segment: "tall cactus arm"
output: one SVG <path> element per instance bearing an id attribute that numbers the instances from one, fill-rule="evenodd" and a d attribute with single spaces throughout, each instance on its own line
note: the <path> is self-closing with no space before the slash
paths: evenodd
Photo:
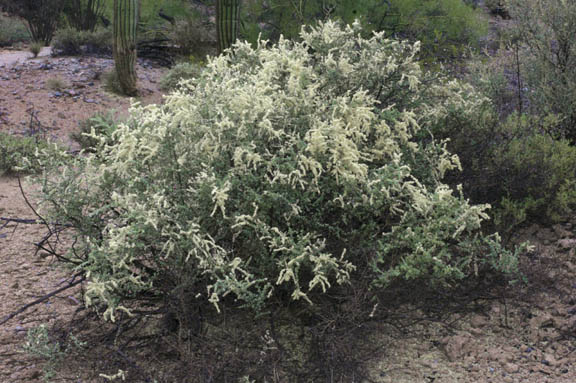
<path id="1" fill-rule="evenodd" d="M 239 21 L 240 0 L 216 0 L 216 13 L 217 35 L 219 53 L 221 53 L 232 45 L 237 38 Z"/>
<path id="2" fill-rule="evenodd" d="M 136 31 L 138 19 L 138 0 L 114 0 L 114 24 L 113 28 L 114 34 L 114 55 L 116 75 L 121 89 L 124 94 L 130 96 L 134 96 L 138 94 L 137 87 L 137 79 L 135 66 L 136 64 Z"/>

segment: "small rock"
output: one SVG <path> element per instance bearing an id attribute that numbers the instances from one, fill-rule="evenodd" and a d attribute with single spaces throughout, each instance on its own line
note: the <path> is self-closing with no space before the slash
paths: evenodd
<path id="1" fill-rule="evenodd" d="M 557 239 L 556 234 L 551 229 L 547 228 L 542 228 L 536 233 L 536 237 L 540 240 L 545 241 L 553 241 Z"/>
<path id="2" fill-rule="evenodd" d="M 505 364 L 504 363 L 503 369 L 509 374 L 513 374 L 519 372 L 520 368 L 519 365 L 509 362 Z"/>
<path id="3" fill-rule="evenodd" d="M 488 318 L 487 318 L 483 315 L 475 315 L 471 318 L 470 322 L 471 326 L 475 328 L 481 328 L 487 325 L 488 323 Z"/>
<path id="4" fill-rule="evenodd" d="M 530 326 L 532 329 L 536 329 L 545 327 L 553 325 L 553 319 L 551 315 L 547 313 L 543 314 L 544 315 L 534 317 L 530 319 Z"/>
<path id="5" fill-rule="evenodd" d="M 468 350 L 470 343 L 470 338 L 465 336 L 458 335 L 448 337 L 443 340 L 444 345 L 444 351 L 449 360 L 453 362 L 465 356 Z"/>
<path id="6" fill-rule="evenodd" d="M 568 250 L 574 248 L 576 248 L 576 239 L 562 239 L 558 241 L 557 244 L 561 249 Z"/>
<path id="7" fill-rule="evenodd" d="M 543 357 L 542 363 L 545 365 L 550 366 L 555 366 L 559 363 L 558 362 L 554 356 L 555 355 L 553 355 L 549 353 L 545 353 Z"/>
<path id="8" fill-rule="evenodd" d="M 557 236 L 559 238 L 566 238 L 572 236 L 572 233 L 561 226 L 563 225 L 557 224 L 552 227 L 552 228 L 554 232 Z"/>

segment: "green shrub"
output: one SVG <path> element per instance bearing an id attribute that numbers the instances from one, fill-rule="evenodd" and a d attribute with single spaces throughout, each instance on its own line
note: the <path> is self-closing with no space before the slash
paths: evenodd
<path id="1" fill-rule="evenodd" d="M 200 305 L 206 321 L 210 303 L 217 309 L 243 305 L 259 312 L 293 301 L 318 302 L 325 292 L 345 289 L 360 280 L 378 287 L 397 279 L 415 279 L 437 284 L 465 278 L 484 266 L 510 272 L 515 269 L 516 256 L 500 248 L 497 237 L 484 237 L 478 232 L 488 206 L 475 206 L 440 181 L 446 172 L 459 166 L 458 159 L 445 149 L 446 143 L 434 140 L 427 130 L 443 122 L 449 109 L 470 110 L 480 103 L 469 88 L 455 82 L 441 81 L 423 72 L 415 61 L 419 47 L 382 37 L 381 33 L 364 40 L 357 24 L 343 28 L 331 21 L 301 33 L 302 43 L 282 39 L 276 45 L 239 43 L 232 54 L 212 58 L 195 82 L 185 82 L 161 104 L 133 108 L 131 124 L 121 124 L 112 135 L 117 144 L 102 147 L 100 153 L 72 159 L 64 172 L 61 163 L 48 156 L 56 171 L 46 176 L 43 186 L 45 202 L 57 222 L 73 222 L 82 245 L 68 255 L 90 274 L 86 292 L 87 303 L 105 305 L 105 317 L 113 320 L 120 310 L 129 310 L 130 300 L 154 295 L 186 318 L 196 318 L 189 309 Z"/>
<path id="2" fill-rule="evenodd" d="M 55 54 L 60 55 L 78 55 L 83 53 L 92 54 L 103 54 L 111 52 L 112 42 L 112 32 L 110 29 L 98 28 L 93 31 L 80 31 L 73 28 L 65 28 L 57 30 L 53 38 L 52 47 Z"/>
<path id="3" fill-rule="evenodd" d="M 19 42 L 26 42 L 30 40 L 29 32 L 27 30 L 25 26 L 21 21 L 11 18 L 0 15 L 0 47 L 13 45 Z"/>
<path id="4" fill-rule="evenodd" d="M 526 115 L 511 114 L 503 120 L 487 100 L 483 107 L 477 109 L 475 114 L 465 114 L 459 109 L 452 110 L 442 126 L 433 126 L 432 131 L 437 138 L 450 138 L 449 150 L 459 155 L 464 170 L 460 173 L 451 173 L 449 179 L 451 184 L 462 184 L 465 192 L 475 203 L 490 203 L 493 207 L 496 227 L 501 231 L 509 232 L 519 225 L 528 222 L 550 223 L 555 222 L 569 215 L 576 204 L 576 192 L 573 191 L 576 184 L 576 149 L 566 140 L 555 138 L 559 122 L 557 117 L 553 116 L 542 118 Z"/>
<path id="5" fill-rule="evenodd" d="M 198 77 L 202 69 L 203 63 L 195 63 L 187 62 L 185 63 L 180 63 L 176 65 L 172 68 L 164 75 L 160 81 L 160 88 L 165 91 L 170 91 L 176 89 L 179 83 L 183 80 L 189 80 Z"/>
<path id="6" fill-rule="evenodd" d="M 71 138 L 80 144 L 81 148 L 87 151 L 94 151 L 102 142 L 106 145 L 113 144 L 112 134 L 116 129 L 117 123 L 114 118 L 114 112 L 110 112 L 106 113 L 98 113 L 91 117 L 83 121 L 79 125 L 79 131 L 71 134 Z"/>
<path id="7" fill-rule="evenodd" d="M 51 152 L 55 149 L 46 141 L 35 137 L 26 137 L 14 136 L 6 133 L 0 132 L 0 175 L 5 174 L 14 174 L 22 171 L 27 172 L 35 172 L 41 170 L 42 166 L 38 162 L 34 161 L 30 162 L 29 160 L 33 159 L 38 151 L 47 151 Z"/>
<path id="8" fill-rule="evenodd" d="M 66 343 L 52 337 L 45 325 L 41 325 L 29 329 L 27 333 L 27 340 L 23 347 L 24 351 L 33 356 L 41 358 L 46 362 L 43 370 L 44 374 L 44 381 L 48 382 L 56 375 L 56 371 L 63 362 L 66 357 L 69 357 L 72 352 L 80 350 L 87 345 L 83 342 L 79 341 L 75 336 L 71 335 L 67 336 Z"/>
<path id="9" fill-rule="evenodd" d="M 516 67 L 515 62 L 515 54 L 505 49 L 499 49 L 494 55 L 473 55 L 471 60 L 468 61 L 466 80 L 473 85 L 476 90 L 486 96 L 491 101 L 493 109 L 497 111 L 500 116 L 505 117 L 515 112 L 518 112 L 519 106 L 519 94 L 517 72 L 513 69 Z M 520 96 L 525 100 L 525 96 L 521 90 Z"/>
<path id="10" fill-rule="evenodd" d="M 38 57 L 38 56 L 41 51 L 43 47 L 43 45 L 42 43 L 34 42 L 29 46 L 29 50 L 32 54 L 34 58 Z"/>
<path id="11" fill-rule="evenodd" d="M 388 15 L 383 18 L 383 29 L 389 33 L 397 34 L 421 41 L 424 56 L 444 60 L 454 59 L 466 54 L 469 47 L 476 47 L 481 37 L 489 32 L 487 22 L 482 16 L 480 12 L 475 10 L 464 2 L 460 0 L 434 0 L 430 1 L 412 0 L 391 0 L 391 8 Z"/>
<path id="12" fill-rule="evenodd" d="M 576 147 L 572 146 L 568 140 L 556 139 L 544 133 L 535 134 L 512 139 L 506 146 L 499 147 L 495 151 L 494 156 L 499 172 L 503 197 L 498 207 L 496 217 L 496 223 L 503 227 L 510 228 L 526 221 L 533 221 L 547 223 L 558 221 L 569 216 L 576 204 Z M 533 123 L 530 119 L 525 119 L 519 123 Z M 513 119 L 510 123 L 518 123 Z"/>
<path id="13" fill-rule="evenodd" d="M 52 48 L 55 53 L 65 55 L 76 55 L 81 53 L 82 37 L 82 32 L 77 30 L 73 28 L 66 28 L 64 29 L 60 29 L 56 31 L 52 43 Z"/>
<path id="14" fill-rule="evenodd" d="M 52 77 L 47 79 L 45 83 L 46 87 L 47 88 L 54 91 L 61 91 L 68 86 L 67 82 L 63 79 L 59 77 Z"/>

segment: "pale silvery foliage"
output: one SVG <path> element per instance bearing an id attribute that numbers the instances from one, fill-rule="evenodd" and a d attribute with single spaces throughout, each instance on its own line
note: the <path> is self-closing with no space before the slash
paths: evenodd
<path id="1" fill-rule="evenodd" d="M 189 289 L 191 299 L 211 303 L 218 308 L 227 301 L 239 300 L 260 311 L 273 296 L 313 303 L 315 294 L 368 277 L 375 286 L 384 286 L 394 278 L 431 278 L 442 282 L 468 275 L 486 263 L 508 270 L 514 268 L 514 256 L 500 249 L 497 239 L 477 236 L 488 206 L 474 206 L 440 181 L 446 171 L 458 169 L 460 161 L 427 133 L 427 127 L 440 123 L 450 111 L 471 109 L 484 101 L 460 83 L 438 80 L 422 72 L 416 61 L 419 46 L 387 39 L 381 34 L 361 39 L 359 25 L 345 26 L 329 22 L 302 31 L 300 43 L 281 39 L 276 45 L 238 43 L 231 54 L 214 57 L 197 79 L 184 81 L 161 105 L 134 106 L 131 122 L 118 126 L 112 146 L 104 142 L 96 154 L 77 159 L 65 172 L 45 182 L 46 199 L 57 216 L 76 223 L 85 251 L 71 255 L 90 276 L 86 294 L 88 302 L 106 302 L 110 319 L 126 298 L 135 297 L 141 292 L 170 296 L 176 289 Z"/>

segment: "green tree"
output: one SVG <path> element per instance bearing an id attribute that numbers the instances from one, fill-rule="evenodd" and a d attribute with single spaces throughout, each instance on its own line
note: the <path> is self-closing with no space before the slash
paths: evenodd
<path id="1" fill-rule="evenodd" d="M 63 6 L 62 0 L 0 0 L 0 7 L 9 13 L 22 18 L 26 23 L 28 29 L 33 40 L 48 45 L 52 39 L 54 33 L 58 25 L 58 23 Z"/>

